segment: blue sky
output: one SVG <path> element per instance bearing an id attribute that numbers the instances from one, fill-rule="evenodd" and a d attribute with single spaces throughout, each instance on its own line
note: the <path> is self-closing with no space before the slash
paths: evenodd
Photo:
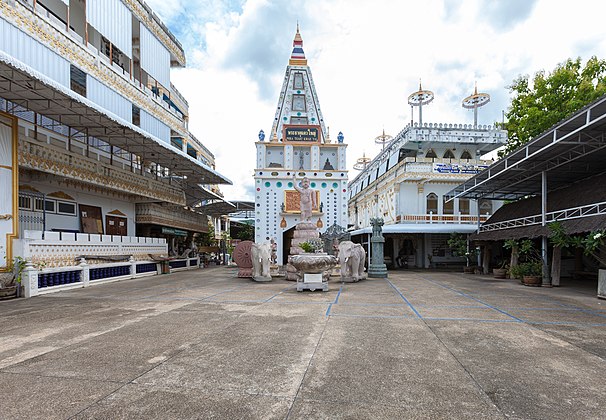
<path id="1" fill-rule="evenodd" d="M 474 115 L 461 107 L 461 100 L 472 93 L 476 81 L 479 91 L 491 94 L 491 102 L 479 111 L 479 124 L 490 124 L 500 120 L 509 102 L 508 85 L 518 76 L 544 70 L 549 71 L 569 57 L 587 59 L 593 55 L 606 59 L 606 29 L 602 16 L 606 8 L 600 0 L 422 0 L 308 0 L 304 1 L 264 0 L 147 0 L 149 4 L 182 43 L 188 60 L 188 68 L 172 70 L 172 81 L 190 102 L 190 129 L 216 156 L 217 170 L 232 179 L 234 186 L 222 187 L 227 199 L 253 199 L 254 144 L 259 129 L 270 130 L 296 27 L 299 21 L 306 55 L 312 71 L 324 117 L 332 133 L 344 132 L 348 145 L 348 167 L 364 154 L 374 156 L 379 150 L 372 140 L 384 130 L 394 136 L 410 121 L 410 108 L 406 102 L 407 96 L 418 88 L 420 78 L 424 88 L 435 92 L 435 101 L 423 110 L 423 122 L 446 123 L 472 123 Z"/>

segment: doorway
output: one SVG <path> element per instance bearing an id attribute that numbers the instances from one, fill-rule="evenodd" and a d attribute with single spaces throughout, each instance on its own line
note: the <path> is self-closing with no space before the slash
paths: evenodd
<path id="1" fill-rule="evenodd" d="M 290 246 L 294 237 L 295 227 L 293 227 L 283 232 L 282 241 L 282 265 L 286 265 L 287 263 L 288 257 L 290 253 Z"/>

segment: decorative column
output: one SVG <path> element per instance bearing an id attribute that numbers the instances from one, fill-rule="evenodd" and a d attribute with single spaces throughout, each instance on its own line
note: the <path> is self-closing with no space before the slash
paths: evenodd
<path id="1" fill-rule="evenodd" d="M 28 259 L 21 274 L 21 285 L 23 286 L 24 294 L 24 298 L 29 298 L 38 295 L 38 271 L 34 267 L 32 263 Z"/>
<path id="2" fill-rule="evenodd" d="M 371 218 L 370 220 L 373 230 L 371 238 L 371 262 L 368 271 L 368 277 L 375 278 L 387 278 L 387 268 L 384 262 L 384 244 L 385 240 L 382 234 L 382 230 L 381 226 L 383 226 L 384 222 L 382 218 Z"/>
<path id="3" fill-rule="evenodd" d="M 80 276 L 80 280 L 83 286 L 84 287 L 88 287 L 90 283 L 90 267 L 86 261 L 85 258 L 81 258 L 78 265 L 82 270 Z"/>
<path id="4" fill-rule="evenodd" d="M 17 119 L 7 114 L 0 112 L 0 271 L 6 270 L 5 267 L 12 262 L 15 256 L 13 252 L 13 238 L 16 238 L 18 233 L 18 178 L 17 143 Z"/>

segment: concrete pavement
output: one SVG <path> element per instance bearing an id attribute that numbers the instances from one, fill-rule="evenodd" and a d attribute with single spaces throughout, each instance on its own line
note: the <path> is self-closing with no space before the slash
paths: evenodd
<path id="1" fill-rule="evenodd" d="M 330 292 L 296 292 L 294 283 L 281 280 L 261 284 L 235 277 L 236 269 L 221 267 L 92 286 L 28 299 L 0 302 L 1 329 L 0 336 L 0 419 L 177 418 L 434 418 L 601 419 L 606 411 L 606 301 L 597 300 L 591 293 L 565 288 L 528 288 L 510 280 L 455 273 L 416 271 L 390 272 L 388 280 L 372 279 L 356 284 L 330 283 Z"/>

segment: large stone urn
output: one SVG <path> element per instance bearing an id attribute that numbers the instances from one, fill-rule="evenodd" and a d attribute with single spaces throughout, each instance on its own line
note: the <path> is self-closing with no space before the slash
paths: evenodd
<path id="1" fill-rule="evenodd" d="M 318 290 L 328 291 L 328 278 L 333 267 L 337 265 L 337 257 L 323 253 L 302 253 L 304 254 L 293 255 L 289 257 L 289 262 L 297 269 L 300 274 L 297 283 L 297 291 L 309 290 L 313 291 Z"/>

